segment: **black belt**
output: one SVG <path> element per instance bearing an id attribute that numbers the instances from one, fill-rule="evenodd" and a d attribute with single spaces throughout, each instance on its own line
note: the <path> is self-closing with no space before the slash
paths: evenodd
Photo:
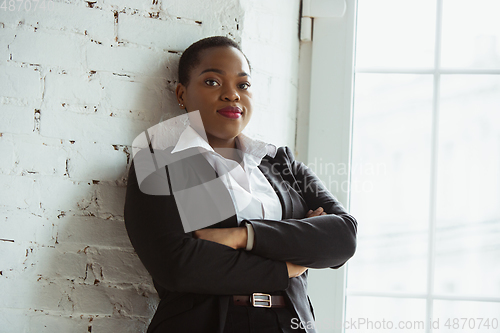
<path id="1" fill-rule="evenodd" d="M 284 296 L 266 294 L 264 293 L 254 293 L 251 295 L 233 295 L 233 301 L 235 305 L 248 306 L 258 307 L 277 308 L 281 308 L 286 307 Z"/>

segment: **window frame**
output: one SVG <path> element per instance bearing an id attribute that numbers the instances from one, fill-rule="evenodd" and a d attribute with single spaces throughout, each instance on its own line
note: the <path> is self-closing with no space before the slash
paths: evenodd
<path id="1" fill-rule="evenodd" d="M 356 0 L 303 0 L 302 7 L 303 25 L 305 19 L 312 23 L 312 33 L 310 40 L 302 41 L 300 49 L 297 121 L 295 151 L 296 157 L 310 167 L 327 186 L 332 181 L 340 186 L 341 192 L 331 191 L 345 207 L 349 210 L 352 127 L 353 112 L 354 60 L 356 9 Z M 345 313 L 346 285 L 347 264 L 337 270 L 309 270 L 308 293 L 313 304 L 317 329 L 322 332 L 342 332 Z M 322 174 L 317 168 L 319 163 L 327 165 L 345 166 L 348 173 Z M 325 10 L 329 5 L 331 10 Z"/>

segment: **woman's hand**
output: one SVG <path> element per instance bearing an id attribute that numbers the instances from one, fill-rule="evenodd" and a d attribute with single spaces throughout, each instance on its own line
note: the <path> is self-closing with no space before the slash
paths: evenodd
<path id="1" fill-rule="evenodd" d="M 248 236 L 246 227 L 236 227 L 232 228 L 207 228 L 194 231 L 194 238 L 207 240 L 231 247 L 232 249 L 246 248 L 247 238 Z"/>
<path id="2" fill-rule="evenodd" d="M 306 214 L 306 218 L 317 216 L 323 215 L 327 215 L 327 214 L 322 207 L 318 207 L 315 211 L 309 210 Z"/>
<path id="3" fill-rule="evenodd" d="M 308 268 L 306 267 L 290 263 L 291 262 L 286 262 L 287 267 L 288 271 L 289 278 L 291 278 L 299 276 L 305 272 Z"/>

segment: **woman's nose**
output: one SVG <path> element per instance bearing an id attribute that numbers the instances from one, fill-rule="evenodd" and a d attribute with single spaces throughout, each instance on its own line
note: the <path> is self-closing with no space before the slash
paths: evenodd
<path id="1" fill-rule="evenodd" d="M 228 88 L 222 93 L 221 98 L 222 99 L 226 101 L 237 101 L 241 98 L 240 97 L 236 89 L 232 88 Z"/>

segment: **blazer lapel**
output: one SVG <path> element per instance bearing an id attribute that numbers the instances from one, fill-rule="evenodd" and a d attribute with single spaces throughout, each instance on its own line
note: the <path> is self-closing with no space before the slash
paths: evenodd
<path id="1" fill-rule="evenodd" d="M 281 176 L 272 171 L 272 165 L 269 160 L 269 155 L 266 155 L 262 160 L 260 165 L 258 167 L 262 172 L 273 188 L 278 196 L 282 206 L 282 219 L 292 218 L 293 214 L 293 207 L 292 200 L 290 196 L 289 191 L 285 184 L 285 182 Z"/>

